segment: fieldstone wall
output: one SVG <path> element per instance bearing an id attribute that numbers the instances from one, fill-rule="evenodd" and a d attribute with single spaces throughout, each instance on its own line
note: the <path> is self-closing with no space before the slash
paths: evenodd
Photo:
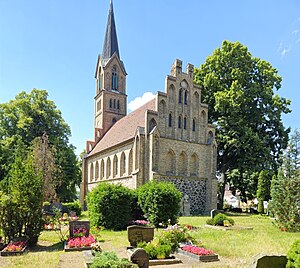
<path id="1" fill-rule="evenodd" d="M 178 177 L 174 177 L 162 176 L 154 180 L 159 181 L 164 181 L 171 182 L 175 185 L 177 189 L 183 193 L 183 196 L 188 195 L 190 203 L 191 214 L 202 214 L 206 212 L 206 205 L 207 207 L 206 201 L 207 203 L 206 196 L 207 188 L 206 183 L 207 185 L 207 180 L 205 179 L 194 178 Z"/>

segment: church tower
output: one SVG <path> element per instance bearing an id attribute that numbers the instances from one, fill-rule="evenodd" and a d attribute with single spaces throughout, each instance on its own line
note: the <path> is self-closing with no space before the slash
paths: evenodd
<path id="1" fill-rule="evenodd" d="M 117 121 L 126 115 L 127 108 L 126 81 L 126 73 L 124 65 L 120 58 L 115 22 L 114 17 L 113 4 L 111 0 L 103 48 L 102 54 L 98 56 L 98 58 L 95 75 L 96 83 L 95 108 L 94 115 L 94 122 L 96 141 Z"/>

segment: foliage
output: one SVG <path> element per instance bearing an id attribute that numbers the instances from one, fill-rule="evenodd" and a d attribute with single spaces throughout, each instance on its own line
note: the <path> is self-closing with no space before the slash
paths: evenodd
<path id="1" fill-rule="evenodd" d="M 169 227 L 163 230 L 163 231 L 159 237 L 159 243 L 162 245 L 170 245 L 173 252 L 179 247 L 179 243 L 185 242 L 194 241 L 193 237 L 191 236 L 188 228 L 184 226 L 183 227 L 176 224 L 174 225 Z"/>
<path id="2" fill-rule="evenodd" d="M 7 103 L 0 104 L 0 180 L 3 188 L 7 183 L 9 171 L 14 162 L 19 150 L 25 150 L 26 153 L 32 150 L 31 146 L 33 141 L 38 137 L 42 137 L 46 133 L 49 139 L 49 144 L 52 149 L 52 153 L 54 158 L 57 169 L 54 175 L 59 176 L 61 183 L 56 183 L 56 192 L 61 201 L 72 201 L 75 196 L 75 186 L 80 184 L 80 168 L 78 165 L 78 161 L 75 155 L 73 146 L 69 145 L 70 128 L 63 119 L 61 113 L 57 108 L 54 102 L 48 99 L 48 93 L 44 90 L 33 89 L 30 93 L 22 92 L 18 94 L 15 98 Z"/>
<path id="3" fill-rule="evenodd" d="M 225 214 L 220 213 L 216 215 L 213 219 L 213 225 L 224 226 L 224 221 L 228 221 L 231 225 L 234 225 L 234 221 L 233 219 L 226 216 Z"/>
<path id="4" fill-rule="evenodd" d="M 300 152 L 300 133 L 296 131 L 294 135 L 292 135 L 287 149 L 283 156 L 283 167 L 279 170 L 278 175 L 273 177 L 272 181 L 271 190 L 271 196 L 272 198 L 269 210 L 275 215 L 277 224 L 281 229 L 289 231 L 300 231 L 300 213 L 299 209 L 300 201 L 300 170 L 299 166 Z"/>
<path id="5" fill-rule="evenodd" d="M 289 268 L 299 268 L 300 266 L 300 240 L 296 240 L 292 245 L 287 254 L 287 259 L 288 261 L 286 267 Z"/>
<path id="6" fill-rule="evenodd" d="M 264 212 L 264 208 L 263 201 L 271 199 L 270 198 L 270 191 L 272 176 L 274 175 L 273 172 L 266 170 L 262 170 L 259 174 L 258 180 L 257 191 L 256 196 L 258 200 L 258 212 L 261 214 L 265 213 Z"/>
<path id="7" fill-rule="evenodd" d="M 195 69 L 194 81 L 202 87 L 202 101 L 208 104 L 209 112 L 209 122 L 216 124 L 217 158 L 217 170 L 222 179 L 221 200 L 222 204 L 226 183 L 230 184 L 232 190 L 240 190 L 242 199 L 252 198 L 256 195 L 257 183 L 257 172 L 267 169 L 277 171 L 280 164 L 279 159 L 280 153 L 287 145 L 289 129 L 285 129 L 280 115 L 290 112 L 290 101 L 273 93 L 281 88 L 281 79 L 277 71 L 271 64 L 258 58 L 253 57 L 246 47 L 238 42 L 223 41 L 222 47 L 215 50 L 211 56 L 207 57 L 206 61 L 199 69 Z"/>
<path id="8" fill-rule="evenodd" d="M 138 248 L 143 248 L 149 256 L 149 259 L 164 259 L 169 257 L 172 252 L 172 248 L 171 245 L 167 244 L 164 244 L 156 243 L 153 241 L 149 243 L 143 242 L 139 242 L 137 245 Z"/>
<path id="9" fill-rule="evenodd" d="M 93 268 L 137 268 L 138 266 L 130 262 L 129 260 L 125 259 L 126 258 L 120 260 L 114 252 L 99 252 L 101 253 L 96 253 L 94 260 L 90 267 Z"/>
<path id="10" fill-rule="evenodd" d="M 76 216 L 80 216 L 82 211 L 82 208 L 80 203 L 77 199 L 76 201 L 67 203 L 63 203 L 63 206 L 66 206 L 68 209 L 69 214 L 71 211 L 76 212 Z"/>
<path id="11" fill-rule="evenodd" d="M 91 222 L 95 226 L 102 226 L 108 229 L 119 230 L 125 229 L 129 222 L 131 218 L 131 202 L 133 194 L 131 190 L 121 185 L 116 185 L 105 183 L 101 183 L 95 188 L 87 195 L 87 205 Z"/>
<path id="12" fill-rule="evenodd" d="M 43 183 L 42 176 L 34 170 L 33 159 L 29 154 L 26 160 L 19 157 L 17 157 L 10 171 L 9 176 L 8 185 L 4 192 L 0 192 L 0 226 L 4 233 L 5 239 L 8 242 L 15 238 L 19 238 L 24 237 L 28 238 L 28 245 L 34 245 L 36 244 L 41 231 L 43 227 L 42 214 L 43 190 Z"/>
<path id="13" fill-rule="evenodd" d="M 146 217 L 151 223 L 157 227 L 161 225 L 166 226 L 169 224 L 174 224 L 177 222 L 180 208 L 179 205 L 182 195 L 180 191 L 177 190 L 174 184 L 166 182 L 159 182 L 153 181 L 145 184 L 138 189 L 138 202 L 144 213 Z"/>

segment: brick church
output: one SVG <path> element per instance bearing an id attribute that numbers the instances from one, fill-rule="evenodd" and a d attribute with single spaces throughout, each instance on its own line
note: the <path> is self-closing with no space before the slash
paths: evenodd
<path id="1" fill-rule="evenodd" d="M 188 63 L 185 70 L 182 69 L 182 61 L 176 59 L 171 68 L 170 74 L 165 77 L 165 92 L 157 92 L 155 98 L 127 115 L 126 72 L 124 65 L 120 57 L 112 2 L 111 2 L 102 54 L 98 56 L 95 75 L 96 84 L 94 118 L 94 141 L 87 141 L 86 149 L 87 153 L 83 160 L 83 170 L 81 190 L 81 202 L 84 203 L 84 199 L 87 193 L 101 182 L 120 183 L 130 188 L 136 188 L 150 180 L 172 182 L 183 194 L 185 201 L 189 203 L 190 214 L 206 213 L 217 206 L 216 155 L 215 128 L 208 123 L 208 106 L 201 102 L 201 88 L 193 82 L 194 65 Z"/>

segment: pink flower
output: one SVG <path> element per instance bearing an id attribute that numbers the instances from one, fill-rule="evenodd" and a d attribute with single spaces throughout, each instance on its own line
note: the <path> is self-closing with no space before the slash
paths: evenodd
<path id="1" fill-rule="evenodd" d="M 91 234 L 87 237 L 83 236 L 81 237 L 77 237 L 71 238 L 71 236 L 68 240 L 68 243 L 67 243 L 70 248 L 74 248 L 87 247 L 91 246 L 91 244 L 96 242 L 93 236 Z"/>
<path id="2" fill-rule="evenodd" d="M 182 247 L 182 250 L 195 254 L 201 256 L 212 255 L 215 253 L 211 250 L 208 250 L 202 247 L 200 247 L 187 245 Z"/>
<path id="3" fill-rule="evenodd" d="M 7 245 L 5 249 L 3 251 L 13 252 L 20 251 L 26 246 L 26 243 L 24 242 L 11 242 L 11 243 Z"/>

